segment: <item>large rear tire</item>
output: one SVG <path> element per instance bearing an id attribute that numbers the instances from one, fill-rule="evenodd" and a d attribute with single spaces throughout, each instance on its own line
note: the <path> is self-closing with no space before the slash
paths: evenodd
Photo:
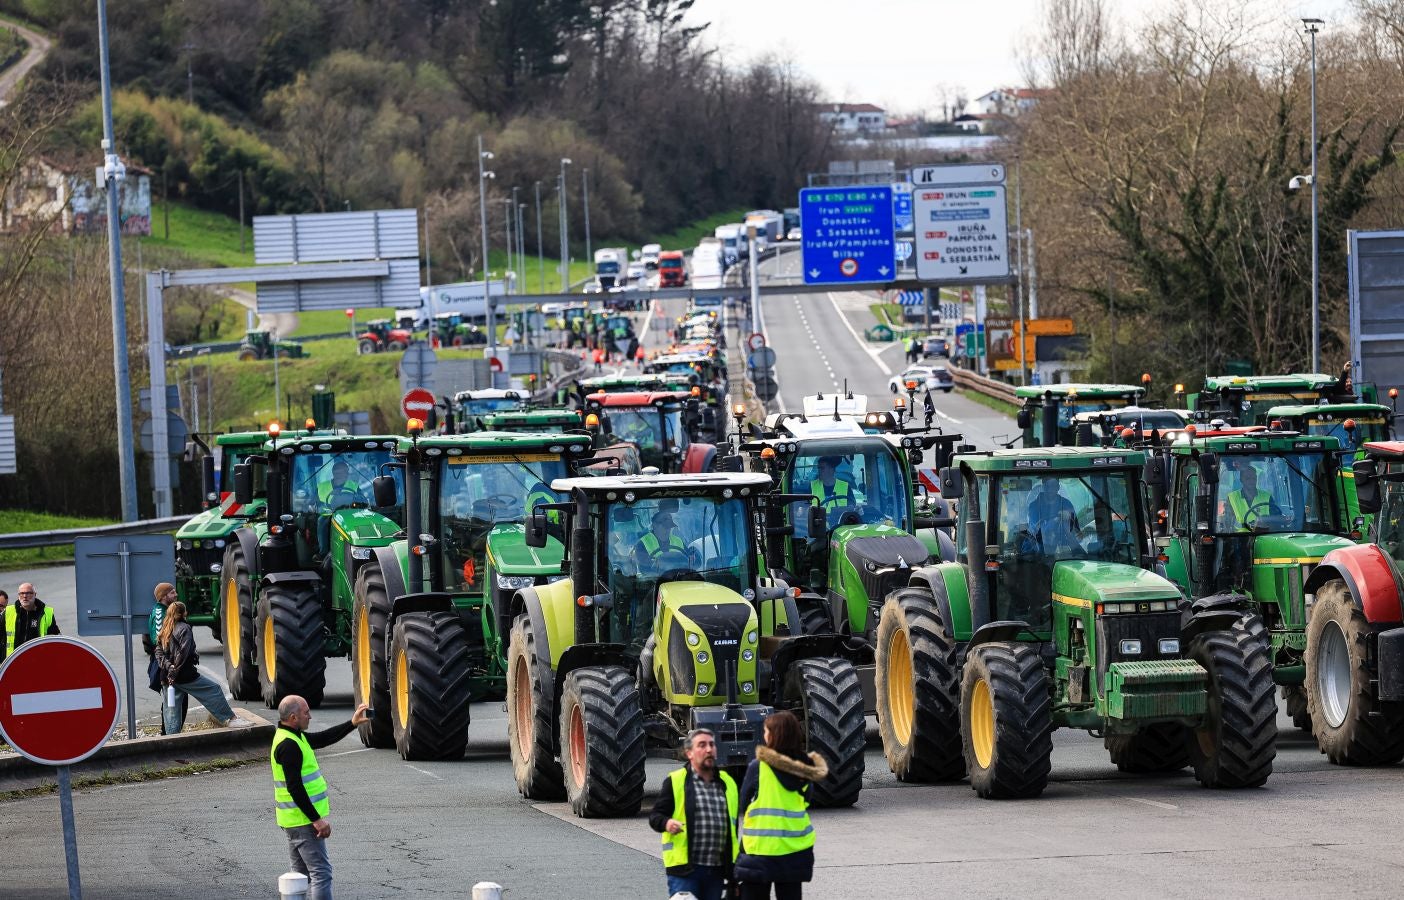
<path id="1" fill-rule="evenodd" d="M 250 573 L 240 543 L 232 535 L 225 551 L 221 575 L 221 603 L 220 612 L 222 651 L 226 680 L 233 698 L 240 701 L 256 700 L 261 698 L 258 670 L 256 660 L 255 613 Z"/>
<path id="2" fill-rule="evenodd" d="M 470 721 L 470 663 L 467 638 L 460 616 L 456 612 L 403 613 L 395 619 L 390 652 L 391 717 L 396 748 L 404 760 L 454 760 L 462 758 L 465 752 Z"/>
<path id="3" fill-rule="evenodd" d="M 1286 713 L 1292 720 L 1295 727 L 1309 734 L 1313 734 L 1313 728 L 1312 719 L 1308 709 L 1308 698 L 1305 686 L 1282 686 L 1282 693 L 1286 708 Z"/>
<path id="4" fill-rule="evenodd" d="M 375 353 L 378 349 L 378 342 L 368 339 L 363 339 L 358 342 L 358 355 L 367 355 Z"/>
<path id="5" fill-rule="evenodd" d="M 352 616 L 353 637 L 351 651 L 354 702 L 358 706 L 364 702 L 372 707 L 373 714 L 368 721 L 356 727 L 364 746 L 378 748 L 394 748 L 395 742 L 391 719 L 386 629 L 390 607 L 383 571 L 376 562 L 368 562 L 359 571 L 355 582 Z"/>
<path id="6" fill-rule="evenodd" d="M 1276 749 L 1276 702 L 1271 660 L 1266 643 L 1249 631 L 1237 628 L 1226 631 L 1210 631 L 1193 638 L 1187 654 L 1208 672 L 1208 700 L 1204 724 L 1186 731 L 1186 745 L 1197 781 L 1209 788 L 1244 788 L 1262 786 L 1270 776 Z"/>
<path id="7" fill-rule="evenodd" d="M 1307 629 L 1306 678 L 1307 703 L 1314 734 L 1322 753 L 1335 765 L 1390 765 L 1404 758 L 1404 719 L 1394 707 L 1379 704 L 1372 689 L 1372 674 L 1367 665 L 1367 651 L 1371 627 L 1341 579 L 1326 583 L 1316 594 Z"/>
<path id="8" fill-rule="evenodd" d="M 257 632 L 259 636 L 259 682 L 262 699 L 268 708 L 275 709 L 284 697 L 295 694 L 303 697 L 312 709 L 321 706 L 325 688 L 325 671 L 323 611 L 318 588 L 305 582 L 273 584 L 262 590 L 258 606 Z"/>
<path id="9" fill-rule="evenodd" d="M 808 795 L 812 804 L 822 807 L 852 806 L 859 798 L 865 766 L 865 720 L 861 687 L 857 672 L 851 662 L 837 658 L 800 659 L 785 674 L 783 697 L 786 705 L 800 716 L 807 736 L 807 750 L 821 754 L 828 764 L 829 777 L 811 784 Z"/>
<path id="10" fill-rule="evenodd" d="M 1038 797 L 1046 787 L 1051 769 L 1051 696 L 1048 676 L 1037 650 L 1021 643 L 993 642 L 977 646 L 967 658 L 963 672 L 961 696 L 961 729 L 965 759 L 972 787 L 981 798 L 1014 799 Z"/>
<path id="11" fill-rule="evenodd" d="M 966 774 L 960 735 L 959 681 L 954 642 L 930 591 L 920 588 L 905 588 L 887 596 L 877 626 L 876 673 L 877 714 L 884 751 L 890 768 L 899 780 L 917 782 L 959 780 Z"/>
<path id="12" fill-rule="evenodd" d="M 559 726 L 565 790 L 575 815 L 587 818 L 633 816 L 640 810 L 645 779 L 646 747 L 639 691 L 631 674 L 621 666 L 590 666 L 568 672 L 562 686 Z"/>
<path id="13" fill-rule="evenodd" d="M 1184 725 L 1169 723 L 1157 723 L 1142 728 L 1130 735 L 1107 735 L 1104 739 L 1104 744 L 1109 753 L 1111 761 L 1122 772 L 1142 774 L 1176 772 L 1190 765 Z"/>
<path id="14" fill-rule="evenodd" d="M 524 614 L 516 617 L 509 638 L 507 687 L 508 737 L 515 779 L 520 793 L 528 800 L 562 800 L 566 797 L 561 764 L 555 755 L 553 705 L 554 677 L 549 660 L 538 657 L 535 637 L 528 617 Z"/>

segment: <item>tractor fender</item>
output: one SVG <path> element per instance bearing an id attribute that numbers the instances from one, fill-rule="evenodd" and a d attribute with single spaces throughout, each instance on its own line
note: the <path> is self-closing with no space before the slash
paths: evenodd
<path id="1" fill-rule="evenodd" d="M 935 531 L 939 550 L 939 554 L 941 562 L 952 563 L 956 561 L 957 551 L 954 541 L 945 530 L 938 529 Z"/>
<path id="2" fill-rule="evenodd" d="M 1392 623 L 1404 621 L 1404 603 L 1399 578 L 1392 560 L 1375 543 L 1340 548 L 1329 551 L 1304 584 L 1304 592 L 1314 593 L 1331 580 L 1339 578 L 1346 583 L 1353 601 L 1371 623 Z"/>
<path id="3" fill-rule="evenodd" d="M 258 581 L 261 587 L 302 583 L 310 585 L 320 585 L 322 580 L 319 572 L 295 570 L 294 571 L 278 572 L 265 575 Z"/>
<path id="4" fill-rule="evenodd" d="M 683 459 L 682 474 L 695 474 L 710 471 L 717 452 L 715 445 L 699 443 L 692 443 L 688 448 Z"/>
<path id="5" fill-rule="evenodd" d="M 845 659 L 858 666 L 874 665 L 875 661 L 874 649 L 860 637 L 831 634 L 827 635 L 811 635 L 782 639 L 779 646 L 770 657 L 770 683 L 773 695 L 783 685 L 785 674 L 792 665 L 801 660 L 824 657 L 837 657 Z"/>
<path id="6" fill-rule="evenodd" d="M 259 567 L 258 552 L 258 539 L 253 529 L 248 527 L 241 527 L 234 531 L 232 538 L 238 541 L 250 579 L 250 583 L 258 583 L 258 571 Z"/>
<path id="7" fill-rule="evenodd" d="M 536 588 L 532 587 L 517 591 L 510 602 L 510 618 L 513 622 L 518 615 L 525 613 L 530 624 L 538 654 L 547 660 L 551 660 L 551 645 L 542 602 Z"/>
<path id="8" fill-rule="evenodd" d="M 385 584 L 387 598 L 392 601 L 396 598 L 406 593 L 406 583 L 404 566 L 402 561 L 395 551 L 394 546 L 386 546 L 373 548 L 373 557 L 380 565 Z"/>
<path id="9" fill-rule="evenodd" d="M 925 566 L 914 569 L 909 581 L 910 587 L 923 587 L 930 591 L 943 619 L 952 636 L 958 639 L 971 633 L 970 601 L 963 568 L 956 562 Z"/>
<path id="10" fill-rule="evenodd" d="M 1181 641 L 1186 644 L 1202 633 L 1232 628 L 1252 608 L 1244 595 L 1226 592 L 1200 598 L 1181 608 Z"/>
<path id="11" fill-rule="evenodd" d="M 987 623 L 979 628 L 971 637 L 967 649 L 972 649 L 982 644 L 987 643 L 1016 640 L 1020 633 L 1033 630 L 1032 626 L 1026 622 L 1019 620 L 999 620 Z"/>
<path id="12" fill-rule="evenodd" d="M 452 595 L 444 592 L 425 592 L 414 594 L 403 594 L 395 596 L 392 602 L 386 625 L 387 643 L 393 631 L 395 620 L 399 615 L 418 612 L 451 612 L 455 610 L 452 600 Z"/>

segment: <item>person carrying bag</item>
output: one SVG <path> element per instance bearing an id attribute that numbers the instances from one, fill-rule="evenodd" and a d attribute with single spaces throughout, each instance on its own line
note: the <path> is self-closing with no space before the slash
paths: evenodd
<path id="1" fill-rule="evenodd" d="M 740 900 L 767 900 L 773 884 L 775 900 L 801 900 L 803 883 L 812 880 L 815 836 L 808 812 L 807 792 L 810 783 L 829 777 L 827 763 L 819 753 L 804 753 L 805 735 L 797 718 L 790 712 L 781 710 L 767 717 L 764 724 L 764 744 L 756 747 L 756 759 L 749 764 L 740 793 L 740 853 L 734 867 L 734 878 L 740 885 Z"/>

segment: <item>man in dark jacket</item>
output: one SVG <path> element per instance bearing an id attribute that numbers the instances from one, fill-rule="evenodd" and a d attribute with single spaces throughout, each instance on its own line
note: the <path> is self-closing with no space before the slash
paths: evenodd
<path id="1" fill-rule="evenodd" d="M 669 896 L 682 892 L 690 892 L 699 900 L 721 900 L 736 857 L 738 844 L 735 828 L 739 809 L 737 787 L 730 775 L 716 768 L 716 745 L 713 731 L 697 728 L 688 735 L 685 750 L 688 765 L 671 773 L 662 787 L 649 819 L 650 827 L 662 835 L 663 858 L 667 879 Z"/>
<path id="2" fill-rule="evenodd" d="M 6 607 L 3 615 L 4 637 L 2 659 L 28 640 L 60 633 L 53 610 L 38 598 L 33 583 L 22 583 L 18 590 L 18 603 Z"/>

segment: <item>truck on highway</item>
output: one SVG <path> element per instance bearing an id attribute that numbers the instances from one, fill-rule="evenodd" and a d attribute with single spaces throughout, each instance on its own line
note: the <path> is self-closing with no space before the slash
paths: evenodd
<path id="1" fill-rule="evenodd" d="M 596 279 L 601 288 L 607 291 L 617 286 L 622 286 L 624 270 L 628 260 L 627 250 L 623 248 L 603 248 L 594 252 L 594 259 Z"/>
<path id="2" fill-rule="evenodd" d="M 713 235 L 722 243 L 722 259 L 724 268 L 728 268 L 733 265 L 746 255 L 746 243 L 744 227 L 739 224 L 729 224 L 716 227 Z"/>
<path id="3" fill-rule="evenodd" d="M 477 281 L 420 287 L 420 306 L 395 310 L 394 320 L 399 327 L 419 330 L 428 328 L 435 314 L 450 311 L 459 312 L 470 322 L 482 323 L 486 321 L 486 299 L 489 295 L 495 298 L 505 298 L 507 293 L 504 281 L 494 280 L 489 282 Z M 503 300 L 498 300 L 499 309 Z"/>
<path id="4" fill-rule="evenodd" d="M 724 246 L 717 238 L 703 238 L 691 255 L 691 277 L 693 286 L 699 288 L 715 288 L 721 286 L 725 266 L 723 262 Z"/>
<path id="5" fill-rule="evenodd" d="M 782 214 L 773 210 L 754 210 L 747 213 L 743 218 L 746 227 L 756 226 L 757 236 L 756 241 L 758 249 L 763 249 L 770 244 L 780 241 L 784 234 L 783 230 L 784 218 Z"/>
<path id="6" fill-rule="evenodd" d="M 686 261 L 682 251 L 664 251 L 659 254 L 658 266 L 660 287 L 679 287 L 686 286 L 688 282 L 688 275 Z"/>
<path id="7" fill-rule="evenodd" d="M 659 269 L 659 258 L 662 251 L 661 245 L 655 243 L 653 244 L 646 244 L 641 247 L 640 254 L 640 260 L 647 269 Z"/>

